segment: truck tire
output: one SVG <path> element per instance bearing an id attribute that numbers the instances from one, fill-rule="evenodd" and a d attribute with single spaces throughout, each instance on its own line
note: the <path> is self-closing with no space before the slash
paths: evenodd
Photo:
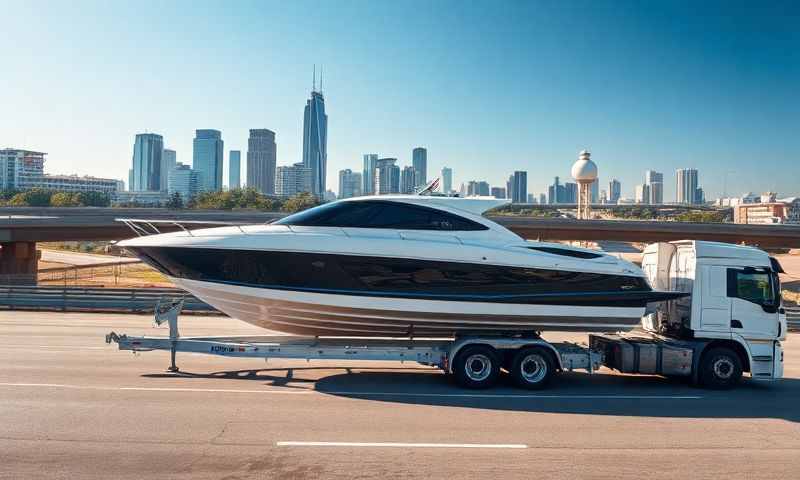
<path id="1" fill-rule="evenodd" d="M 708 388 L 717 389 L 729 389 L 734 387 L 740 380 L 742 376 L 742 365 L 741 360 L 736 352 L 731 349 L 723 347 L 717 347 L 709 350 L 703 354 L 700 365 L 699 377 L 701 385 Z"/>
<path id="2" fill-rule="evenodd" d="M 545 387 L 549 383 L 555 372 L 555 365 L 549 352 L 540 347 L 529 347 L 527 348 L 521 348 L 515 355 L 510 373 L 519 387 L 529 389 L 540 389 Z"/>
<path id="3" fill-rule="evenodd" d="M 484 389 L 492 387 L 496 382 L 498 378 L 500 369 L 500 359 L 497 353 L 493 348 L 483 345 L 474 345 L 464 347 L 458 354 L 453 363 L 453 373 L 457 384 L 463 387 L 474 389 Z"/>

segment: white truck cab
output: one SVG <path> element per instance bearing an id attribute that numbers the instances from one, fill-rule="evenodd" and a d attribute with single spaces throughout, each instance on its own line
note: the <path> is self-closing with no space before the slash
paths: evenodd
<path id="1" fill-rule="evenodd" d="M 687 292 L 689 296 L 659 305 L 657 309 L 643 319 L 643 327 L 649 332 L 693 344 L 695 366 L 692 370 L 696 379 L 712 386 L 726 387 L 731 382 L 735 383 L 742 372 L 749 372 L 752 378 L 762 380 L 780 379 L 783 374 L 783 353 L 780 341 L 785 339 L 787 327 L 785 311 L 782 306 L 778 273 L 782 272 L 779 263 L 762 250 L 756 248 L 715 242 L 687 240 L 649 245 L 644 251 L 642 267 L 654 289 Z"/>

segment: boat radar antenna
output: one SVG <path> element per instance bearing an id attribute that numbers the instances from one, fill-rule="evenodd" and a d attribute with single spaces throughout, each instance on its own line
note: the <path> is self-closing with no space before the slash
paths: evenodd
<path id="1" fill-rule="evenodd" d="M 434 191 L 438 188 L 439 184 L 439 178 L 437 177 L 426 185 L 425 187 L 417 192 L 417 195 L 431 195 L 433 191 Z"/>

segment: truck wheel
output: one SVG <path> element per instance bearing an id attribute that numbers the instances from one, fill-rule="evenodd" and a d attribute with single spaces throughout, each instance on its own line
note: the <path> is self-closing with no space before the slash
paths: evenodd
<path id="1" fill-rule="evenodd" d="M 735 386 L 741 378 L 742 374 L 742 367 L 741 360 L 736 352 L 728 348 L 721 347 L 719 348 L 713 348 L 705 353 L 702 358 L 699 372 L 701 384 L 707 388 L 720 389 L 729 389 Z"/>
<path id="2" fill-rule="evenodd" d="M 500 360 L 495 350 L 490 347 L 482 345 L 466 346 L 456 357 L 453 364 L 453 372 L 457 383 L 463 387 L 475 389 L 483 389 L 491 387 L 496 383 L 500 369 Z"/>
<path id="3" fill-rule="evenodd" d="M 554 363 L 550 354 L 542 348 L 538 347 L 521 348 L 515 355 L 511 372 L 515 382 L 519 387 L 530 389 L 540 389 L 547 385 L 555 371 Z"/>

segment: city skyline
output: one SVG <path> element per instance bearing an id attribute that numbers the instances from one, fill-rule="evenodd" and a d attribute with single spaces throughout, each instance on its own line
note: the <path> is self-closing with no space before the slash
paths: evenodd
<path id="1" fill-rule="evenodd" d="M 429 174 L 449 165 L 457 171 L 456 185 L 476 177 L 502 187 L 510 171 L 528 171 L 528 192 L 544 192 L 554 176 L 567 177 L 576 150 L 591 148 L 600 166 L 603 185 L 613 176 L 623 183 L 623 197 L 633 197 L 633 186 L 642 183 L 642 168 L 668 173 L 688 165 L 705 173 L 702 183 L 707 198 L 775 190 L 785 196 L 799 194 L 792 140 L 800 126 L 790 107 L 800 100 L 794 84 L 800 69 L 787 46 L 799 42 L 790 4 L 726 5 L 722 16 L 719 5 L 623 5 L 626 17 L 601 4 L 472 5 L 456 20 L 447 16 L 453 4 L 377 4 L 319 5 L 311 10 L 303 1 L 273 9 L 261 4 L 211 5 L 193 12 L 179 1 L 165 6 L 148 30 L 132 4 L 116 3 L 113 9 L 91 2 L 81 2 L 81 9 L 23 3 L 6 5 L 10 36 L 24 35 L 24 25 L 41 25 L 40 34 L 21 45 L 0 45 L 0 51 L 16 66 L 8 87 L 0 91 L 0 102 L 16 114 L 0 118 L 0 146 L 49 152 L 49 170 L 126 179 L 131 157 L 130 139 L 135 133 L 158 132 L 184 162 L 191 157 L 194 129 L 205 126 L 221 130 L 228 148 L 246 150 L 248 129 L 266 125 L 283 139 L 277 165 L 291 165 L 302 160 L 302 125 L 297 106 L 307 97 L 313 63 L 326 65 L 326 107 L 333 115 L 329 133 L 326 184 L 337 185 L 339 170 L 359 167 L 363 153 L 376 152 L 405 159 L 408 146 L 424 144 L 430 153 Z M 176 67 L 161 75 L 129 69 L 129 62 L 142 48 L 152 52 L 153 60 Z M 187 48 L 215 48 L 214 62 L 179 54 Z M 675 199 L 676 181 L 664 178 L 663 200 Z M 401 19 L 393 26 L 371 21 L 389 15 Z M 266 12 L 275 15 L 276 28 L 263 29 Z M 229 74 L 245 66 L 249 75 L 234 82 Z M 404 34 L 411 25 L 422 34 L 417 39 Z M 594 18 L 576 30 L 576 18 Z M 659 21 L 667 15 L 682 21 L 669 24 Z M 300 28 L 310 20 L 320 28 Z M 120 33 L 109 39 L 107 29 Z M 293 40 L 307 34 L 306 43 Z"/>

